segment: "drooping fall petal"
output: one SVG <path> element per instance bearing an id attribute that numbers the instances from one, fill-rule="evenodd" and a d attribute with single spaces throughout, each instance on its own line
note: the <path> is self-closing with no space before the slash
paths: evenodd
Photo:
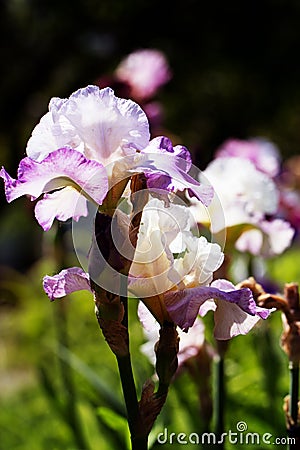
<path id="1" fill-rule="evenodd" d="M 71 186 L 75 188 L 79 191 L 83 191 L 97 203 L 101 204 L 107 193 L 108 187 L 108 183 L 106 171 L 102 164 L 87 159 L 80 153 L 70 148 L 62 148 L 50 153 L 42 162 L 37 162 L 28 157 L 21 160 L 18 170 L 18 179 L 11 178 L 4 168 L 1 169 L 0 176 L 4 179 L 5 185 L 5 192 L 8 203 L 23 195 L 30 195 L 32 199 L 38 198 L 42 193 L 46 193 L 67 186 Z"/>
<path id="2" fill-rule="evenodd" d="M 218 288 L 218 284 L 215 283 L 210 286 L 203 286 L 175 291 L 171 291 L 165 294 L 165 304 L 168 312 L 175 323 L 185 330 L 192 326 L 199 312 L 200 307 L 208 300 L 213 299 L 224 301 L 238 306 L 244 312 L 253 316 L 256 315 L 262 318 L 266 318 L 270 314 L 269 310 L 257 307 L 251 293 L 250 289 L 245 288 L 237 289 L 233 286 L 232 290 L 226 290 Z"/>
<path id="3" fill-rule="evenodd" d="M 66 221 L 67 219 L 72 218 L 76 221 L 78 221 L 80 217 L 86 217 L 88 213 L 87 206 L 87 199 L 75 189 L 68 186 L 67 187 L 49 194 L 45 194 L 43 198 L 39 201 L 37 203 L 35 207 L 35 215 L 38 222 L 46 232 L 51 228 L 51 227 L 55 218 L 62 221 Z"/>
<path id="4" fill-rule="evenodd" d="M 222 302 L 217 299 L 215 301 L 216 308 L 214 315 L 214 323 L 215 321 L 214 334 L 215 338 L 222 340 L 226 340 L 238 335 L 242 334 L 242 335 L 246 334 L 256 325 L 260 318 L 265 319 L 268 317 L 273 310 L 262 308 L 253 303 L 253 307 L 255 311 L 255 315 L 250 314 L 242 309 L 238 304 Z M 237 287 L 233 285 L 230 281 L 222 279 L 214 280 L 211 285 L 224 291 L 230 292 L 235 289 L 238 293 Z M 200 315 L 204 315 L 204 310 L 201 309 L 206 305 L 204 304 L 200 309 Z"/>
<path id="5" fill-rule="evenodd" d="M 67 269 L 63 270 L 56 275 L 52 276 L 45 276 L 43 279 L 43 287 L 46 293 L 50 299 L 52 301 L 58 298 L 61 298 L 71 293 L 82 290 L 86 290 L 91 291 L 89 279 L 89 275 L 80 268 L 76 267 L 74 267 Z"/>

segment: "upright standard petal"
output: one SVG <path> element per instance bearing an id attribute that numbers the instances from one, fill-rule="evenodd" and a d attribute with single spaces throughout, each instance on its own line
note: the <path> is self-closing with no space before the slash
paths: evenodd
<path id="1" fill-rule="evenodd" d="M 76 91 L 67 99 L 53 98 L 49 105 L 49 111 L 35 128 L 28 142 L 27 149 L 28 156 L 40 162 L 51 152 L 60 147 L 72 147 L 89 158 L 107 165 L 128 154 L 128 145 L 140 150 L 147 145 L 150 139 L 148 118 L 139 105 L 131 100 L 115 97 L 113 90 L 109 88 L 101 89 L 97 86 L 90 85 Z"/>
<path id="2" fill-rule="evenodd" d="M 26 152 L 29 157 L 39 162 L 46 158 L 51 152 L 63 147 L 67 146 L 71 148 L 79 150 L 78 147 L 80 143 L 80 140 L 72 124 L 64 116 L 57 116 L 54 112 L 54 104 L 61 104 L 62 100 L 60 99 L 52 99 L 49 106 L 50 111 L 43 116 L 38 124 L 33 130 L 32 134 L 27 143 Z"/>
<path id="3" fill-rule="evenodd" d="M 39 163 L 27 157 L 23 159 L 20 163 L 18 171 L 18 179 L 16 180 L 10 177 L 3 167 L 0 172 L 0 176 L 5 180 L 5 192 L 8 203 L 23 195 L 29 195 L 34 199 L 47 192 L 67 186 L 73 186 L 79 191 L 83 191 L 98 204 L 101 204 L 107 193 L 108 189 L 108 183 L 106 171 L 102 164 L 86 159 L 81 153 L 69 148 L 61 148 L 51 153 L 43 161 Z"/>
<path id="4" fill-rule="evenodd" d="M 87 290 L 92 292 L 90 285 L 89 279 L 89 275 L 80 268 L 76 267 L 73 267 L 68 269 L 62 270 L 59 274 L 52 276 L 45 276 L 43 279 L 43 287 L 46 293 L 50 299 L 52 301 L 58 298 L 61 298 L 71 293 L 82 290 Z"/>

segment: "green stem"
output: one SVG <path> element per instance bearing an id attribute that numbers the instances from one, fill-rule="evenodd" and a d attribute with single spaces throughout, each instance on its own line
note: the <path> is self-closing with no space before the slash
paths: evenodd
<path id="1" fill-rule="evenodd" d="M 224 361 L 224 357 L 220 356 L 216 362 L 216 380 L 215 403 L 214 407 L 215 413 L 215 427 L 218 443 L 218 447 L 220 450 L 224 449 L 224 444 L 221 440 L 222 433 L 224 433 L 224 416 L 225 394 L 225 380 Z"/>
<path id="2" fill-rule="evenodd" d="M 290 377 L 290 396 L 289 413 L 291 420 L 292 424 L 288 430 L 288 434 L 289 438 L 296 438 L 296 444 L 288 443 L 288 449 L 290 450 L 298 448 L 297 445 L 299 432 L 298 419 L 298 412 L 299 390 L 299 362 L 295 363 L 291 361 L 289 365 Z"/>
<path id="3" fill-rule="evenodd" d="M 294 423 L 297 424 L 298 414 L 298 404 L 299 382 L 299 363 L 293 363 L 291 362 L 289 367 L 290 371 L 290 415 Z"/>
<path id="4" fill-rule="evenodd" d="M 139 436 L 139 408 L 134 379 L 132 369 L 130 353 L 126 354 L 128 355 L 122 356 L 117 356 L 117 360 L 125 404 L 126 406 L 128 423 L 131 436 L 132 450 L 147 450 L 147 446 L 148 436 Z"/>
<path id="5" fill-rule="evenodd" d="M 140 424 L 139 406 L 134 378 L 132 368 L 131 358 L 129 348 L 129 337 L 128 339 L 128 353 L 122 356 L 116 355 L 124 399 L 126 405 L 128 425 L 130 430 L 132 450 L 147 450 L 148 446 L 148 434 L 143 433 Z M 124 315 L 122 323 L 128 329 L 128 301 L 127 297 L 121 297 L 120 299 L 124 307 Z"/>

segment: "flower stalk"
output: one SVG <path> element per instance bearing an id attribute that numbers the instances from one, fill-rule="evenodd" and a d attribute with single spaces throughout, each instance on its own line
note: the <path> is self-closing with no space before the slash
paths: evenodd
<path id="1" fill-rule="evenodd" d="M 229 344 L 229 340 L 226 341 L 216 340 L 217 345 L 218 355 L 215 366 L 215 381 L 216 379 L 215 388 L 214 408 L 215 414 L 215 426 L 216 434 L 218 437 L 218 449 L 222 450 L 224 447 L 221 437 L 224 432 L 224 423 L 225 401 L 226 397 L 225 376 L 225 357 Z"/>
<path id="2" fill-rule="evenodd" d="M 292 362 L 292 360 L 289 364 L 290 380 L 290 394 L 289 392 L 290 398 L 289 412 L 291 420 L 295 424 L 297 424 L 298 418 L 298 407 L 299 385 L 299 362 Z"/>
<path id="3" fill-rule="evenodd" d="M 148 435 L 150 430 L 146 428 L 142 419 L 134 379 L 129 344 L 128 313 L 128 299 L 127 295 L 128 281 L 128 275 L 131 259 L 133 254 L 128 255 L 129 259 L 121 255 L 116 247 L 112 232 L 113 214 L 117 205 L 117 198 L 121 195 L 110 195 L 107 203 L 109 207 L 106 214 L 98 214 L 95 221 L 95 234 L 97 245 L 101 253 L 105 255 L 105 260 L 117 271 L 124 276 L 120 277 L 119 295 L 106 291 L 95 282 L 91 281 L 96 307 L 96 315 L 99 325 L 106 340 L 109 346 L 116 357 L 124 399 L 126 407 L 128 424 L 130 431 L 132 450 L 147 450 Z M 127 232 L 132 246 L 131 253 L 133 252 L 137 241 L 137 235 L 141 218 L 141 212 L 136 213 L 136 205 L 133 201 L 133 210 L 131 220 Z M 143 175 L 136 175 L 131 181 L 131 198 L 134 199 L 134 194 L 145 187 L 145 180 Z M 118 194 L 124 189 L 125 185 L 123 183 L 118 190 Z M 140 210 L 145 205 L 139 205 Z"/>
<path id="4" fill-rule="evenodd" d="M 242 284 L 249 286 L 252 291 L 257 303 L 269 309 L 274 308 L 282 312 L 283 330 L 281 338 L 281 347 L 288 357 L 289 361 L 289 376 L 290 380 L 289 395 L 285 400 L 284 409 L 286 416 L 286 424 L 288 437 L 293 439 L 288 444 L 288 449 L 290 450 L 299 448 L 300 436 L 299 409 L 299 376 L 300 354 L 300 308 L 298 284 L 294 283 L 286 283 L 284 289 L 284 296 L 266 293 L 260 285 L 251 277 Z"/>

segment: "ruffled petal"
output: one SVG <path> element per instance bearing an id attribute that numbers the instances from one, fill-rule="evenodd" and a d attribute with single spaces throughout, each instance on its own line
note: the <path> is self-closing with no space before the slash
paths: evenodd
<path id="1" fill-rule="evenodd" d="M 257 316 L 250 315 L 241 309 L 238 305 L 231 303 L 227 303 L 216 300 L 217 308 L 214 314 L 214 321 L 215 325 L 214 330 L 214 335 L 216 339 L 223 340 L 227 340 L 233 337 L 241 334 L 243 335 L 248 333 L 256 324 L 259 321 L 260 317 L 256 315 Z"/>
<path id="2" fill-rule="evenodd" d="M 84 147 L 84 154 L 89 158 L 106 164 L 120 157 L 124 156 L 123 147 L 132 144 L 138 149 L 141 149 L 148 144 L 150 137 L 148 120 L 146 115 L 139 105 L 131 100 L 116 97 L 113 90 L 109 88 L 100 89 L 96 86 L 90 85 L 85 88 L 80 89 L 75 92 L 57 108 L 57 114 L 63 116 L 71 123 Z"/>
<path id="3" fill-rule="evenodd" d="M 82 290 L 87 290 L 92 292 L 90 285 L 89 279 L 89 275 L 80 268 L 76 267 L 73 267 L 68 269 L 62 270 L 59 274 L 52 276 L 45 276 L 43 279 L 43 287 L 46 293 L 51 301 L 65 296 L 71 293 Z"/>
<path id="4" fill-rule="evenodd" d="M 157 137 L 152 140 L 146 148 L 142 150 L 142 154 L 148 154 L 148 160 L 144 161 L 143 168 L 147 178 L 147 183 L 149 188 L 167 190 L 170 192 L 187 190 L 191 196 L 194 196 L 206 206 L 210 204 L 214 194 L 213 187 L 208 184 L 201 184 L 187 173 L 191 167 L 191 158 L 190 154 L 186 148 L 181 146 L 173 147 L 171 141 L 165 137 Z"/>
<path id="5" fill-rule="evenodd" d="M 264 308 L 257 306 L 254 300 L 251 296 L 248 306 L 244 303 L 242 297 L 239 302 L 232 302 L 237 304 L 238 306 L 248 314 L 256 315 L 263 319 L 265 319 L 270 315 L 273 310 Z M 225 292 L 231 292 L 234 288 L 237 292 L 241 291 L 229 281 L 224 279 L 217 279 L 212 282 L 210 286 Z M 215 298 L 218 299 L 218 297 Z"/>
<path id="6" fill-rule="evenodd" d="M 62 99 L 54 98 L 50 101 L 49 108 L 49 112 L 44 115 L 34 129 L 30 138 L 28 141 L 26 149 L 27 156 L 39 162 L 46 158 L 51 152 L 63 147 L 69 147 L 77 150 L 80 143 L 80 139 L 76 133 L 76 131 L 67 118 L 56 114 L 56 110 L 62 103 Z"/>
<path id="7" fill-rule="evenodd" d="M 38 222 L 46 232 L 51 228 L 51 227 L 55 218 L 62 221 L 66 221 L 67 219 L 72 218 L 76 221 L 78 221 L 80 217 L 86 217 L 88 213 L 87 206 L 87 199 L 77 191 L 71 187 L 66 187 L 62 189 L 49 194 L 45 194 L 42 200 L 38 201 L 35 207 L 35 215 Z"/>
<path id="8" fill-rule="evenodd" d="M 108 189 L 108 181 L 106 171 L 102 164 L 86 159 L 81 153 L 69 148 L 61 148 L 48 155 L 44 160 L 39 163 L 27 157 L 23 159 L 20 163 L 18 171 L 18 179 L 16 180 L 10 177 L 3 167 L 0 172 L 0 176 L 5 180 L 5 192 L 8 203 L 23 195 L 30 195 L 34 200 L 43 193 L 69 185 L 75 187 L 80 191 L 82 190 L 97 203 L 101 204 L 107 193 Z"/>
<path id="9" fill-rule="evenodd" d="M 214 287 L 206 286 L 197 287 L 181 290 L 175 292 L 171 291 L 165 294 L 165 305 L 170 316 L 175 323 L 183 329 L 186 330 L 192 326 L 198 314 L 200 306 L 207 300 L 214 298 L 237 304 L 242 309 L 250 314 L 255 315 L 253 302 L 254 302 L 250 289 L 244 288 L 227 292 L 222 291 Z"/>
<path id="10" fill-rule="evenodd" d="M 50 153 L 61 147 L 70 147 L 85 155 L 89 159 L 95 160 L 107 165 L 128 154 L 128 146 L 132 145 L 136 149 L 141 149 L 148 145 L 150 137 L 148 118 L 140 106 L 131 100 L 116 97 L 112 89 L 108 88 L 101 89 L 97 86 L 90 85 L 76 91 L 68 99 L 52 98 L 49 105 L 49 111 L 35 128 L 27 146 L 27 155 L 40 162 Z"/>
<path id="11" fill-rule="evenodd" d="M 209 299 L 202 304 L 199 309 L 199 314 L 202 318 L 203 317 L 210 311 L 216 311 L 217 307 L 217 306 L 216 302 L 212 299 Z"/>

